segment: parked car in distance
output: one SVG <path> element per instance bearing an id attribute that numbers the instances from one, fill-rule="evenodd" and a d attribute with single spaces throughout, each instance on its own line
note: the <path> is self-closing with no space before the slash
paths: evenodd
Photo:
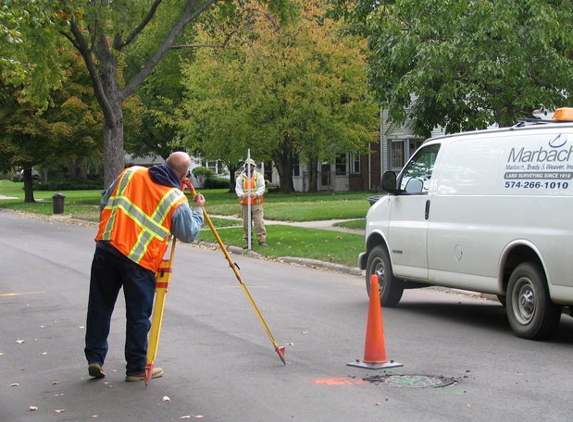
<path id="1" fill-rule="evenodd" d="M 40 181 L 40 174 L 34 169 L 32 169 L 32 180 L 35 181 Z M 24 182 L 24 170 L 21 170 L 18 174 L 18 181 L 22 182 L 23 180 Z"/>

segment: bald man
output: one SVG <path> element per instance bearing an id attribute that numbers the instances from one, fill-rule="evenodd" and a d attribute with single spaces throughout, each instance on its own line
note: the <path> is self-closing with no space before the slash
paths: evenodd
<path id="1" fill-rule="evenodd" d="M 193 210 L 181 189 L 181 181 L 186 178 L 191 161 L 189 155 L 183 152 L 175 152 L 169 156 L 164 164 L 147 168 L 135 166 L 126 168 L 103 194 L 100 204 L 101 215 L 98 232 L 95 238 L 96 246 L 92 263 L 84 350 L 90 376 L 94 378 L 105 378 L 103 367 L 108 349 L 107 341 L 112 313 L 120 290 L 122 287 L 126 306 L 126 339 L 125 343 L 126 381 L 143 381 L 147 356 L 147 339 L 155 291 L 155 278 L 172 236 L 184 242 L 190 243 L 196 238 L 204 222 L 202 209 L 206 200 L 200 193 L 195 196 Z M 152 378 L 162 377 L 162 368 L 154 368 Z"/>

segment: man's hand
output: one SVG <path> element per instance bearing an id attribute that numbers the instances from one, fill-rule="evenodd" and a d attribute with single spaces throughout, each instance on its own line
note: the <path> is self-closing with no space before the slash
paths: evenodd
<path id="1" fill-rule="evenodd" d="M 194 198 L 193 199 L 195 203 L 195 205 L 200 207 L 204 207 L 206 201 L 204 196 L 202 194 L 198 193 L 194 196 Z"/>

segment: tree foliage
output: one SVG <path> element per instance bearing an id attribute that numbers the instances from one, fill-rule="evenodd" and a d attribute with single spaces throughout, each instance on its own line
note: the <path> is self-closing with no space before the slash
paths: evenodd
<path id="1" fill-rule="evenodd" d="M 28 98 L 22 87 L 18 88 L 11 84 L 4 84 L 2 89 L 7 94 L 0 106 L 0 149 L 7 165 L 25 168 L 25 202 L 33 202 L 32 179 L 27 177 L 34 165 L 66 164 L 71 168 L 76 170 L 86 168 L 82 164 L 86 157 L 101 157 L 101 112 L 93 96 L 81 57 L 68 46 L 58 51 L 59 65 L 64 74 L 60 88 L 51 92 L 48 105 L 40 108 L 37 103 Z"/>
<path id="2" fill-rule="evenodd" d="M 360 44 L 352 40 L 337 37 L 337 24 L 322 18 L 321 1 L 299 1 L 300 18 L 285 24 L 273 20 L 268 11 L 259 8 L 250 11 L 248 32 L 238 33 L 223 51 L 207 50 L 198 53 L 197 60 L 187 66 L 184 71 L 186 92 L 182 108 L 184 120 L 182 131 L 186 143 L 206 159 L 223 159 L 230 168 L 236 168 L 249 149 L 252 157 L 260 161 L 271 160 L 276 164 L 281 180 L 281 190 L 288 193 L 293 191 L 292 177 L 294 164 L 300 159 L 309 162 L 333 158 L 337 153 L 365 151 L 366 144 L 376 139 L 378 120 L 378 107 L 369 99 Z"/>
<path id="3" fill-rule="evenodd" d="M 42 20 L 42 25 L 29 25 L 25 34 L 22 30 L 24 45 L 41 46 L 34 66 L 38 68 L 56 57 L 52 44 L 55 39 L 52 35 L 58 34 L 71 42 L 83 59 L 90 78 L 94 94 L 101 109 L 103 121 L 104 184 L 109 184 L 124 167 L 124 103 L 149 77 L 168 53 L 179 44 L 189 44 L 191 40 L 186 39 L 186 28 L 207 14 L 221 13 L 224 18 L 238 20 L 242 17 L 236 13 L 237 5 L 242 3 L 217 0 L 149 0 L 103 1 L 61 0 L 56 1 L 36 0 L 40 7 L 34 8 L 38 15 L 47 14 L 48 20 Z M 256 3 L 268 3 L 271 10 L 281 17 L 289 15 L 289 0 L 260 0 Z M 35 83 L 29 93 L 35 94 L 47 88 L 38 82 L 51 73 L 37 72 L 38 79 L 29 77 L 28 82 Z M 26 9 L 30 4 L 28 0 L 10 0 L 9 10 Z M 51 67 L 52 75 L 57 75 L 59 68 L 56 63 Z M 58 79 L 50 76 L 49 81 Z"/>
<path id="4" fill-rule="evenodd" d="M 550 109 L 571 104 L 571 88 L 573 84 L 573 11 L 569 0 L 397 0 L 393 1 L 363 0 L 331 0 L 339 16 L 344 16 L 350 30 L 369 38 L 369 76 L 379 101 L 389 109 L 391 119 L 398 124 L 411 119 L 418 134 L 427 136 L 435 126 L 445 127 L 448 132 L 481 128 L 494 123 L 510 125 L 519 117 L 530 117 L 533 110 L 543 108 Z"/>

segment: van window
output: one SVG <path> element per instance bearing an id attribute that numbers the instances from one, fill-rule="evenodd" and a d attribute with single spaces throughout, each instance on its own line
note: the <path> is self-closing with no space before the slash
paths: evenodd
<path id="1" fill-rule="evenodd" d="M 441 144 L 434 144 L 429 146 L 419 149 L 407 164 L 402 172 L 400 182 L 400 188 L 410 193 L 424 193 L 428 191 L 434 164 Z"/>

